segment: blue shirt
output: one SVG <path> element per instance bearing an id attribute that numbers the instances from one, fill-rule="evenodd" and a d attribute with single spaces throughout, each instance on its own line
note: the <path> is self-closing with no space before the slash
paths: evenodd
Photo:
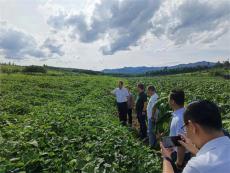
<path id="1" fill-rule="evenodd" d="M 183 115 L 185 111 L 185 108 L 183 108 L 185 107 L 181 108 L 173 112 L 172 115 L 173 115 L 170 127 L 170 135 L 168 136 L 176 136 L 180 134 L 182 134 L 185 132 L 181 129 L 184 123 L 183 116 Z"/>
<path id="2" fill-rule="evenodd" d="M 152 118 L 153 108 L 157 101 L 158 97 L 158 96 L 156 93 L 150 97 L 147 107 L 147 113 L 148 119 L 151 119 Z"/>
<path id="3" fill-rule="evenodd" d="M 228 137 L 224 136 L 222 137 L 216 138 L 208 142 L 203 146 L 202 147 L 196 155 L 196 156 L 191 159 L 188 163 L 184 169 L 183 173 L 230 173 L 230 140 Z"/>

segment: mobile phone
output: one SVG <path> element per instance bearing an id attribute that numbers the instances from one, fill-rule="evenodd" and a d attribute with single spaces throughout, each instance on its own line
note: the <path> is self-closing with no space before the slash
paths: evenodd
<path id="1" fill-rule="evenodd" d="M 181 136 L 166 136 L 168 137 L 164 137 L 162 138 L 162 142 L 165 148 L 169 148 L 179 146 L 181 146 L 181 144 L 177 141 L 182 140 Z"/>

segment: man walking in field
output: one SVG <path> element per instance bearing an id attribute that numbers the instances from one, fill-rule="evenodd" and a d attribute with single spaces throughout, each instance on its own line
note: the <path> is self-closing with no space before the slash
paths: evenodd
<path id="1" fill-rule="evenodd" d="M 129 95 L 129 93 L 127 89 L 123 86 L 123 81 L 119 81 L 118 86 L 118 88 L 114 89 L 111 93 L 116 96 L 117 107 L 118 109 L 119 116 L 120 122 L 124 125 L 126 125 L 127 118 L 127 114 L 128 108 L 127 103 Z"/>
<path id="2" fill-rule="evenodd" d="M 141 139 L 145 139 L 147 137 L 147 133 L 146 118 L 147 101 L 147 96 L 145 92 L 144 91 L 144 85 L 141 83 L 140 82 L 137 86 L 138 96 L 136 100 L 136 110 L 138 121 L 140 125 L 140 137 Z"/>
<path id="3" fill-rule="evenodd" d="M 156 137 L 155 135 L 157 134 L 154 134 L 153 129 L 157 127 L 153 127 L 156 126 L 157 116 L 157 111 L 156 107 L 154 107 L 157 101 L 158 97 L 158 95 L 157 95 L 155 87 L 151 85 L 151 86 L 148 87 L 147 92 L 147 93 L 150 98 L 148 102 L 147 109 L 148 126 L 148 131 L 149 143 L 150 147 L 154 147 L 156 143 Z"/>

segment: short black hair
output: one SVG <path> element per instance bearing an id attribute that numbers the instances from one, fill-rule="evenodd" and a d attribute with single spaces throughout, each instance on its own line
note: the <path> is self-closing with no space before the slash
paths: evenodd
<path id="1" fill-rule="evenodd" d="M 222 130 L 222 123 L 220 111 L 217 105 L 214 103 L 210 101 L 206 100 L 200 100 L 202 101 L 198 101 L 190 103 L 186 109 L 184 113 L 184 120 L 185 124 L 189 120 L 198 124 L 205 129 L 209 130 L 214 130 L 218 131 Z"/>
<path id="2" fill-rule="evenodd" d="M 148 86 L 148 87 L 147 91 L 148 90 L 155 92 L 156 90 L 154 86 L 152 85 Z"/>
<path id="3" fill-rule="evenodd" d="M 119 82 L 122 86 L 124 83 L 123 81 L 119 81 Z"/>
<path id="4" fill-rule="evenodd" d="M 172 91 L 171 89 L 170 95 L 170 99 L 174 100 L 177 105 L 184 105 L 185 98 L 185 94 L 183 90 L 179 89 L 173 89 Z"/>
<path id="5" fill-rule="evenodd" d="M 145 90 L 144 84 L 143 83 L 139 83 L 138 85 L 137 83 L 137 87 L 143 90 Z"/>

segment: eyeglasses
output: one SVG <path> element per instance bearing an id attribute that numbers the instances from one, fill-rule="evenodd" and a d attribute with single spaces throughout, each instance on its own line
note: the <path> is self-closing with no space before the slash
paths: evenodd
<path id="1" fill-rule="evenodd" d="M 181 128 L 183 131 L 184 132 L 186 133 L 186 129 L 184 128 L 190 123 L 188 122 L 184 123 L 184 124 Z"/>

